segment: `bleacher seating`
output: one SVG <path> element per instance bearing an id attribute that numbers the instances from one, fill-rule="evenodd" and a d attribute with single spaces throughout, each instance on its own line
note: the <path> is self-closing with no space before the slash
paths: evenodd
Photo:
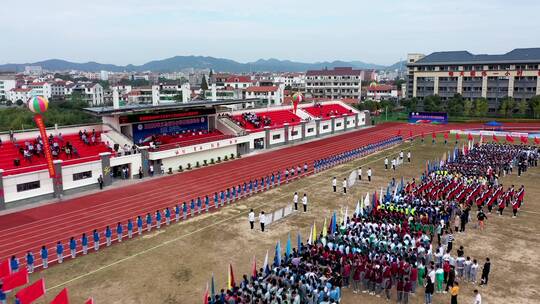
<path id="1" fill-rule="evenodd" d="M 325 105 L 321 104 L 317 104 L 310 107 L 301 108 L 305 111 L 312 116 L 326 120 L 331 118 L 331 116 L 341 116 L 345 114 L 350 115 L 354 114 L 354 112 L 338 104 L 329 104 Z"/>
<path id="2" fill-rule="evenodd" d="M 277 128 L 282 127 L 285 123 L 289 123 L 289 125 L 296 125 L 301 122 L 301 118 L 293 113 L 289 110 L 275 110 L 277 111 L 272 111 L 255 113 L 260 120 L 263 121 L 267 118 L 270 120 L 270 123 L 266 125 L 262 124 L 258 127 L 250 122 L 245 120 L 241 115 L 236 115 L 232 118 L 237 121 L 241 127 L 251 131 L 263 129 L 265 126 L 269 126 L 271 128 Z"/>
<path id="3" fill-rule="evenodd" d="M 4 170 L 4 175 L 12 175 L 46 169 L 46 160 L 43 154 L 39 156 L 35 155 L 30 157 L 30 159 L 25 158 L 21 151 L 25 146 L 25 142 L 33 143 L 35 139 L 29 139 L 27 140 L 19 140 L 14 143 L 7 141 L 2 142 L 0 146 L 0 168 Z M 57 136 L 54 137 L 54 142 L 58 142 L 61 149 L 61 151 L 56 159 L 64 160 L 64 164 L 73 164 L 91 161 L 99 159 L 99 153 L 111 151 L 100 139 L 100 133 L 96 132 L 96 142 L 93 144 L 85 144 L 77 134 L 62 135 L 63 139 L 63 145 Z M 73 153 L 71 157 L 65 154 L 63 147 L 69 142 L 76 150 L 78 156 Z M 18 160 L 19 165 L 14 164 Z"/>
<path id="4" fill-rule="evenodd" d="M 154 143 L 157 147 L 153 150 L 163 150 L 175 148 L 183 146 L 187 146 L 196 144 L 200 144 L 224 139 L 234 137 L 234 135 L 225 135 L 217 129 L 209 132 L 198 132 L 186 133 L 175 135 L 162 135 L 156 136 L 156 140 Z M 149 142 L 145 144 L 149 144 Z"/>

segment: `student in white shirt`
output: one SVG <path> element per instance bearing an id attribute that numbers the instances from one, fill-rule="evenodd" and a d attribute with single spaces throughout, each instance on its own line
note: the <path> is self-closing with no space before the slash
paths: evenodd
<path id="1" fill-rule="evenodd" d="M 248 215 L 248 218 L 250 225 L 251 230 L 255 229 L 254 228 L 255 214 L 253 210 L 254 209 L 250 209 L 250 211 Z"/>
<path id="2" fill-rule="evenodd" d="M 388 166 L 389 162 L 387 156 L 384 161 L 385 169 L 385 171 L 388 170 Z"/>
<path id="3" fill-rule="evenodd" d="M 362 167 L 359 167 L 358 170 L 358 180 L 362 180 Z"/>
<path id="4" fill-rule="evenodd" d="M 369 167 L 367 172 L 368 176 L 368 181 L 371 182 L 372 173 L 372 169 Z"/>
<path id="5" fill-rule="evenodd" d="M 346 195 L 347 191 L 347 180 L 345 177 L 342 183 L 343 190 L 343 194 Z"/>
<path id="6" fill-rule="evenodd" d="M 477 304 L 482 304 L 482 297 L 480 293 L 479 293 L 477 289 L 474 290 L 474 296 L 475 294 L 474 302 L 472 303 Z"/>
<path id="7" fill-rule="evenodd" d="M 298 197 L 299 199 L 297 192 L 295 192 L 293 197 L 294 209 L 297 210 L 298 210 Z"/>
<path id="8" fill-rule="evenodd" d="M 265 226 L 266 217 L 264 211 L 261 211 L 260 215 L 259 216 L 259 220 L 261 228 L 261 231 L 264 232 Z"/>
<path id="9" fill-rule="evenodd" d="M 305 192 L 302 199 L 302 203 L 304 211 L 305 212 L 307 212 L 307 206 L 308 202 L 307 195 Z"/>
<path id="10" fill-rule="evenodd" d="M 408 163 L 412 162 L 411 161 L 411 153 L 409 150 L 407 154 Z"/>
<path id="11" fill-rule="evenodd" d="M 337 179 L 335 176 L 332 181 L 333 192 L 337 192 Z"/>

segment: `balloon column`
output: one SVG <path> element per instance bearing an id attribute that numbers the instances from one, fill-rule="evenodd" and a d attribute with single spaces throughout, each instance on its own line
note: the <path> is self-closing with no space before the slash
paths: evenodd
<path id="1" fill-rule="evenodd" d="M 293 113 L 296 114 L 297 110 L 298 104 L 302 102 L 304 99 L 303 95 L 300 92 L 296 92 L 292 97 L 293 105 Z"/>
<path id="2" fill-rule="evenodd" d="M 35 96 L 30 98 L 27 104 L 30 111 L 35 112 L 34 120 L 40 132 L 41 137 L 43 142 L 43 149 L 47 162 L 49 174 L 51 178 L 55 177 L 55 172 L 52 155 L 43 119 L 42 114 L 46 112 L 48 108 L 49 103 L 46 97 L 42 96 Z"/>

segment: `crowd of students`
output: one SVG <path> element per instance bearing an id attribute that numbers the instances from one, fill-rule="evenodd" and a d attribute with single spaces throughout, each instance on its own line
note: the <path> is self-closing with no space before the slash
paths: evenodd
<path id="1" fill-rule="evenodd" d="M 523 205 L 524 187 L 518 193 L 511 189 L 504 191 L 498 180 L 497 169 L 507 167 L 525 153 L 533 158 L 526 163 L 533 165 L 537 162 L 538 152 L 534 147 L 488 144 L 476 146 L 469 151 L 459 151 L 447 161 L 430 167 L 418 181 L 414 179 L 406 184 L 391 182 L 386 195 L 375 196 L 370 204 L 368 197 L 351 218 L 345 216 L 338 226 L 331 224 L 313 241 L 311 237 L 306 244 L 300 243 L 292 253 L 274 259 L 273 264 L 255 271 L 249 276 L 245 275 L 241 283 L 208 298 L 208 302 L 217 304 L 234 303 L 340 303 L 341 288 L 351 288 L 353 293 L 363 293 L 407 304 L 411 295 L 416 294 L 421 287 L 424 291 L 424 303 L 433 304 L 433 293 L 450 293 L 450 303 L 457 303 L 460 284 L 478 284 L 482 286 L 488 285 L 491 266 L 489 256 L 481 260 L 466 254 L 462 245 L 456 250 L 453 245 L 455 241 L 452 229 L 456 219 L 465 219 L 475 206 L 478 214 L 484 214 L 483 209 L 494 202 L 502 201 L 519 207 Z M 467 170 L 476 166 L 484 169 L 472 174 Z M 464 232 L 467 223 L 460 223 L 455 229 Z M 481 295 L 475 290 L 475 302 L 481 304 Z M 479 222 L 486 219 L 479 217 Z"/>

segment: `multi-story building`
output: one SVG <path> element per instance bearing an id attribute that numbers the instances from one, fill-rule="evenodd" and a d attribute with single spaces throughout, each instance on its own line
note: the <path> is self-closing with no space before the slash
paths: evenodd
<path id="1" fill-rule="evenodd" d="M 360 99 L 361 93 L 361 84 L 364 74 L 362 70 L 356 70 L 350 67 L 337 67 L 332 70 L 311 70 L 306 72 L 306 96 L 314 98 L 323 98 L 340 99 L 345 98 Z"/>
<path id="2" fill-rule="evenodd" d="M 16 103 L 19 100 L 25 102 L 32 97 L 32 89 L 28 88 L 14 88 L 7 92 L 7 99 L 11 101 L 12 103 Z"/>
<path id="3" fill-rule="evenodd" d="M 284 95 L 284 84 L 281 84 L 277 86 L 254 86 L 248 87 L 245 91 L 245 99 L 259 99 L 263 102 L 269 105 L 280 105 L 283 103 Z"/>
<path id="4" fill-rule="evenodd" d="M 54 98 L 61 99 L 65 97 L 66 93 L 66 82 L 64 81 L 57 81 L 50 84 L 51 86 L 51 96 Z"/>
<path id="5" fill-rule="evenodd" d="M 15 74 L 9 73 L 1 73 L 0 76 L 0 100 L 7 100 L 9 91 L 15 88 L 16 86 L 16 79 Z"/>
<path id="6" fill-rule="evenodd" d="M 51 86 L 52 85 L 47 82 L 32 82 L 30 83 L 26 86 L 32 90 L 32 96 L 43 96 L 47 98 L 51 98 L 52 96 L 52 90 Z"/>
<path id="7" fill-rule="evenodd" d="M 466 51 L 435 52 L 427 56 L 420 54 L 409 54 L 407 62 L 408 71 L 407 88 L 407 98 L 415 97 L 421 99 L 431 95 L 438 95 L 443 100 L 447 100 L 457 94 L 461 94 L 464 98 L 472 100 L 479 98 L 487 98 L 490 112 L 496 111 L 499 106 L 499 101 L 506 97 L 512 97 L 517 101 L 526 101 L 536 95 L 540 94 L 540 48 L 528 48 L 524 49 L 515 49 L 505 54 L 499 55 L 476 55 Z"/>
<path id="8" fill-rule="evenodd" d="M 82 82 L 72 85 L 66 87 L 66 92 L 68 95 L 75 94 L 79 94 L 84 101 L 93 106 L 98 106 L 104 104 L 104 92 L 103 88 L 100 84 L 96 83 L 83 83 Z"/>
<path id="9" fill-rule="evenodd" d="M 385 84 L 373 84 L 375 85 L 370 85 L 367 89 L 366 93 L 366 97 L 369 99 L 378 101 L 382 100 L 395 99 L 398 97 L 398 90 L 396 86 Z"/>
<path id="10" fill-rule="evenodd" d="M 252 82 L 251 77 L 247 76 L 239 75 L 233 75 L 228 77 L 227 77 L 224 82 L 224 86 L 227 87 L 231 87 L 237 89 L 245 89 L 251 86 Z"/>

